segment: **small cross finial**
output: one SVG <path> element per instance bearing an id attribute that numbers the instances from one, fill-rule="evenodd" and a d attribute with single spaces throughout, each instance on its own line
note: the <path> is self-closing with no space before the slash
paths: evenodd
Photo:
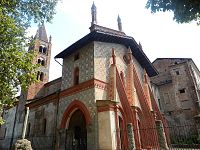
<path id="1" fill-rule="evenodd" d="M 120 16 L 118 15 L 117 21 L 118 23 L 118 30 L 121 31 L 122 31 L 122 24 Z"/>
<path id="2" fill-rule="evenodd" d="M 96 7 L 94 3 L 94 0 L 91 8 L 91 9 L 95 11 L 96 11 Z"/>
<path id="3" fill-rule="evenodd" d="M 94 0 L 91 8 L 92 20 L 91 25 L 96 24 L 97 24 L 97 19 L 96 15 L 97 11 L 96 7 L 94 3 Z"/>

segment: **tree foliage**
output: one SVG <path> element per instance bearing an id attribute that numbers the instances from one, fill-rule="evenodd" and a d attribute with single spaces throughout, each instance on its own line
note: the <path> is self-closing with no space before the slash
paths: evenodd
<path id="1" fill-rule="evenodd" d="M 173 18 L 176 22 L 181 23 L 188 23 L 192 21 L 194 21 L 198 24 L 200 24 L 200 0 L 148 0 L 146 6 L 146 8 L 150 8 L 153 14 L 154 13 L 161 11 L 163 12 L 167 11 L 171 11 L 174 13 L 174 17 Z"/>
<path id="2" fill-rule="evenodd" d="M 16 99 L 15 97 L 19 86 L 24 90 L 32 83 L 36 81 L 35 73 L 37 66 L 32 64 L 34 53 L 33 51 L 29 51 L 26 49 L 31 43 L 30 38 L 26 37 L 26 32 L 32 21 L 36 23 L 41 23 L 45 21 L 50 22 L 53 17 L 55 13 L 55 7 L 58 1 L 59 0 L 0 0 L 0 110 L 1 112 L 3 107 L 11 106 Z"/>

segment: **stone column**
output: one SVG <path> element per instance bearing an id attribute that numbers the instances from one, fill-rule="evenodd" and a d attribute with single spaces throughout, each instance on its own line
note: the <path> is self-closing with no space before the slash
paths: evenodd
<path id="1" fill-rule="evenodd" d="M 168 150 L 169 148 L 168 147 L 166 138 L 164 130 L 163 125 L 161 120 L 156 120 L 156 127 L 158 136 L 159 146 L 160 144 L 160 149 L 163 149 Z"/>
<path id="2" fill-rule="evenodd" d="M 29 113 L 29 107 L 26 107 L 26 112 L 24 121 L 23 125 L 22 138 L 23 140 L 25 137 L 26 131 L 28 119 Z"/>
<path id="3" fill-rule="evenodd" d="M 114 107 L 116 106 L 116 102 L 108 100 L 97 100 L 96 103 L 97 101 L 98 119 L 98 141 L 99 145 L 98 149 L 101 150 L 113 150 L 117 149 L 117 138 L 116 123 Z"/>
<path id="4" fill-rule="evenodd" d="M 128 123 L 127 125 L 128 139 L 128 146 L 129 150 L 134 150 L 135 148 L 134 136 L 132 123 Z"/>

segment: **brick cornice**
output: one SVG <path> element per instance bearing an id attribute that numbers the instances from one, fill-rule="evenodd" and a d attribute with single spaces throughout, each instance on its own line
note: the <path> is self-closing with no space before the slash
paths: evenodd
<path id="1" fill-rule="evenodd" d="M 47 104 L 56 100 L 59 98 L 59 93 L 54 93 L 52 94 L 47 96 L 40 99 L 34 101 L 27 104 L 26 103 L 26 107 L 27 107 L 31 108 L 29 109 L 34 108 Z"/>
<path id="2" fill-rule="evenodd" d="M 108 83 L 107 85 L 107 83 L 97 79 L 93 79 L 89 80 L 85 82 L 79 84 L 69 88 L 62 91 L 61 90 L 60 96 L 61 98 L 66 96 L 71 95 L 78 92 L 83 91 L 87 89 L 94 88 L 98 88 L 103 90 L 107 90 Z"/>
<path id="3" fill-rule="evenodd" d="M 117 102 L 116 101 L 106 100 L 96 100 L 97 110 L 98 112 L 111 111 L 113 111 L 116 107 L 117 109 Z"/>
<path id="4" fill-rule="evenodd" d="M 42 98 L 36 100 L 36 99 L 31 102 L 25 105 L 28 107 L 33 108 L 41 106 L 57 100 L 60 98 L 68 96 L 76 93 L 82 91 L 92 88 L 96 88 L 104 90 L 107 90 L 108 84 L 106 82 L 96 79 L 93 79 L 89 80 L 85 82 L 81 83 L 78 85 L 71 87 L 60 92 L 57 92 Z"/>

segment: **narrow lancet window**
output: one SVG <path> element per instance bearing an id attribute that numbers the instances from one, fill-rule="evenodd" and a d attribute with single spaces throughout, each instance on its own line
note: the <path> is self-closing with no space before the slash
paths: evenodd
<path id="1" fill-rule="evenodd" d="M 79 68 L 77 66 L 74 71 L 74 85 L 80 84 L 79 83 Z"/>

